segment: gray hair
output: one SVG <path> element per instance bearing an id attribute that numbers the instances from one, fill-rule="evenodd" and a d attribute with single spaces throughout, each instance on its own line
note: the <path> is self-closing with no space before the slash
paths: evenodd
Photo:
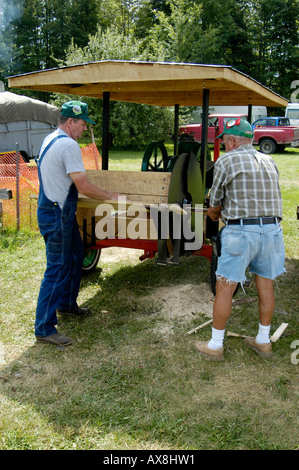
<path id="1" fill-rule="evenodd" d="M 66 123 L 68 119 L 74 119 L 72 120 L 77 121 L 81 118 L 75 118 L 67 116 L 62 115 L 60 114 L 58 121 L 59 125 L 62 125 Z"/>
<path id="2" fill-rule="evenodd" d="M 239 145 L 245 144 L 252 143 L 253 138 L 251 137 L 239 136 L 233 135 L 231 134 L 230 136 L 234 137 L 235 140 L 238 144 Z"/>

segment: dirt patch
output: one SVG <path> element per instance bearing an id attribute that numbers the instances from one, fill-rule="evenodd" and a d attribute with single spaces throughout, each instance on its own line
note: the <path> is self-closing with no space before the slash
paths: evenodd
<path id="1" fill-rule="evenodd" d="M 162 314 L 165 318 L 188 319 L 192 318 L 193 315 L 198 314 L 202 314 L 212 319 L 214 297 L 207 283 L 203 283 L 198 285 L 190 284 L 178 285 L 170 287 L 166 287 L 155 289 L 155 291 L 146 298 L 150 299 L 160 306 L 159 311 L 160 316 Z"/>
<path id="2" fill-rule="evenodd" d="M 137 264 L 141 262 L 139 259 L 140 256 L 143 255 L 143 250 L 141 250 L 126 248 L 113 247 L 109 248 L 103 248 L 101 252 L 100 263 L 113 263 L 126 262 L 131 265 L 132 264 Z"/>
<path id="3" fill-rule="evenodd" d="M 144 299 L 154 303 L 157 307 L 156 312 L 161 315 L 166 319 L 176 318 L 177 319 L 189 319 L 196 314 L 202 314 L 212 319 L 214 296 L 211 291 L 209 284 L 205 283 L 197 285 L 188 283 L 186 284 L 157 288 L 149 295 Z M 113 247 L 102 250 L 101 257 L 101 262 L 106 263 L 117 263 L 121 262 L 132 265 L 140 263 L 139 257 L 143 254 L 143 250 L 135 250 L 123 248 L 117 248 Z"/>

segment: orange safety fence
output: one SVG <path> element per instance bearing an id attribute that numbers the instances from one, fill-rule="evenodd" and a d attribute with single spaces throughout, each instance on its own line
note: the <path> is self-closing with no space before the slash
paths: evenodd
<path id="1" fill-rule="evenodd" d="M 33 194 L 37 195 L 39 191 L 39 184 L 37 167 L 33 159 L 29 163 L 25 163 L 20 153 L 17 157 L 16 152 L 9 152 L 5 153 L 0 153 L 0 189 L 11 189 L 13 198 L 9 200 L 4 200 L 0 201 L 0 227 L 18 228 L 25 228 L 34 230 L 38 229 L 36 213 L 36 209 L 37 197 L 32 197 Z M 100 170 L 102 166 L 101 157 L 95 143 L 92 143 L 80 149 L 85 169 L 96 169 Z M 2 206 L 2 214 L 1 211 L 1 204 Z"/>

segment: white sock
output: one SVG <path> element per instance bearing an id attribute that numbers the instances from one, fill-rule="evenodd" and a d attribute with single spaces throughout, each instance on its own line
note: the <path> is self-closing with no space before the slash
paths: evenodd
<path id="1" fill-rule="evenodd" d="M 267 326 L 261 325 L 259 322 L 259 328 L 258 333 L 255 339 L 255 340 L 258 344 L 269 343 L 270 343 L 270 329 L 271 325 Z"/>
<path id="2" fill-rule="evenodd" d="M 216 329 L 212 327 L 212 337 L 208 344 L 208 347 L 211 349 L 218 349 L 223 347 L 223 344 L 225 329 L 221 330 Z"/>

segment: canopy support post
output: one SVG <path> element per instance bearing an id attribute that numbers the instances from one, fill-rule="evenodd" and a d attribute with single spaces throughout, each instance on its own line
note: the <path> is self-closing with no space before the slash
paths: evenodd
<path id="1" fill-rule="evenodd" d="M 177 155 L 178 153 L 178 133 L 179 115 L 179 105 L 177 104 L 175 104 L 174 109 L 175 113 L 174 118 L 174 155 Z"/>
<path id="2" fill-rule="evenodd" d="M 109 118 L 110 96 L 110 92 L 103 92 L 103 123 L 102 144 L 102 170 L 108 170 L 108 166 L 109 146 Z"/>
<path id="3" fill-rule="evenodd" d="M 208 125 L 209 103 L 209 89 L 203 89 L 203 93 L 202 116 L 202 138 L 200 152 L 200 166 L 202 174 L 203 184 L 204 189 L 205 187 L 206 173 L 206 163 L 208 143 Z"/>
<path id="4" fill-rule="evenodd" d="M 252 121 L 252 106 L 250 103 L 248 106 L 248 121 L 251 125 Z"/>

